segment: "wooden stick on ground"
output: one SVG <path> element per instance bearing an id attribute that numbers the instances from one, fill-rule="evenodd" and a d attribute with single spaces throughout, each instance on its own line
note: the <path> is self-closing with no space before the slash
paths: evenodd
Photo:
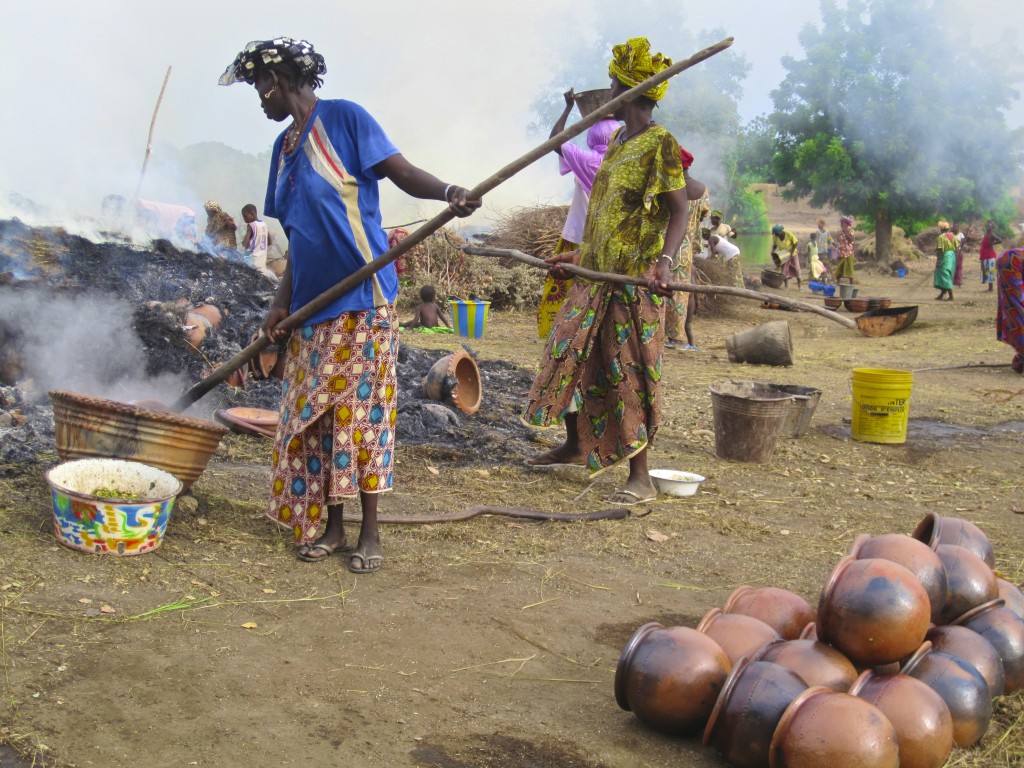
<path id="1" fill-rule="evenodd" d="M 501 169 L 468 192 L 468 199 L 478 199 L 536 161 L 601 120 L 604 114 L 634 100 L 648 90 L 731 46 L 734 38 L 729 37 L 675 64 L 607 102 L 604 109 L 595 111 Z M 362 267 L 290 315 L 277 325 L 276 329 L 291 330 L 300 327 L 317 312 L 345 294 L 426 239 L 456 215 L 447 207 L 388 251 Z M 183 411 L 270 344 L 268 337 L 262 336 L 185 392 L 170 408 L 176 412 Z"/>
<path id="2" fill-rule="evenodd" d="M 673 290 L 692 293 L 729 295 L 761 301 L 768 301 L 820 315 L 849 328 L 856 329 L 857 325 L 854 321 L 826 308 L 790 299 L 774 294 L 770 294 L 728 286 L 706 285 L 696 285 L 671 281 L 669 285 Z M 466 253 L 472 255 L 509 258 L 531 266 L 547 270 L 552 266 L 538 258 L 514 249 L 504 249 L 452 244 Z M 648 280 L 610 273 L 597 272 L 568 264 L 561 264 L 565 271 L 592 281 L 600 281 L 623 285 L 648 285 Z"/>

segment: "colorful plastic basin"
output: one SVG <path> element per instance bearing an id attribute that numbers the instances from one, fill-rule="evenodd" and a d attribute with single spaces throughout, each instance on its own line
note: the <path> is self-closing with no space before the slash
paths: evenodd
<path id="1" fill-rule="evenodd" d="M 155 550 L 161 543 L 176 497 L 182 490 L 182 483 L 170 473 L 142 463 L 113 459 L 84 459 L 62 463 L 45 473 L 51 491 L 55 533 L 58 542 L 70 548 L 93 554 L 133 555 Z"/>

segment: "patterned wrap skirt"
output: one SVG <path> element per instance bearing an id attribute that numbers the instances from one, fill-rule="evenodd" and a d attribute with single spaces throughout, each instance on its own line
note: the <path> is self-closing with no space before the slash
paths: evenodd
<path id="1" fill-rule="evenodd" d="M 267 516 L 293 531 L 296 542 L 307 542 L 315 538 L 326 507 L 362 493 L 378 493 L 392 490 L 397 392 L 396 367 L 398 348 L 398 324 L 393 305 L 373 309 L 343 313 L 335 319 L 296 330 L 289 339 L 279 422 L 272 457 L 272 488 Z"/>
<path id="2" fill-rule="evenodd" d="M 567 295 L 568 290 L 572 283 L 572 278 L 558 279 L 548 275 L 545 281 L 537 314 L 538 338 L 547 339 L 559 310 Z M 558 254 L 578 249 L 579 245 L 560 237 L 553 253 Z"/>
<path id="3" fill-rule="evenodd" d="M 561 423 L 575 404 L 580 447 L 592 476 L 642 451 L 654 437 L 660 418 L 660 394 L 665 336 L 663 324 L 666 300 L 637 286 L 615 286 L 576 279 L 559 313 L 541 361 L 541 369 L 532 386 L 523 415 L 524 422 L 532 426 L 548 426 Z"/>

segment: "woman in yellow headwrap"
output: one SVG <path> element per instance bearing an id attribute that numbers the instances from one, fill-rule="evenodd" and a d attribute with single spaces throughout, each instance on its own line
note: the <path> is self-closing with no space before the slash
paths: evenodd
<path id="1" fill-rule="evenodd" d="M 665 82 L 617 110 L 614 116 L 626 123 L 613 137 L 593 185 L 580 249 L 547 258 L 558 278 L 560 263 L 578 263 L 589 269 L 645 278 L 645 286 L 619 286 L 576 278 L 559 313 L 527 401 L 523 419 L 535 427 L 564 423 L 567 432 L 563 445 L 527 460 L 529 466 L 585 464 L 593 475 L 628 459 L 630 475 L 623 487 L 605 501 L 626 506 L 652 500 L 656 495 L 647 467 L 647 449 L 658 428 L 660 413 L 660 383 L 665 336 L 663 322 L 671 270 L 686 233 L 688 211 L 680 148 L 673 136 L 652 119 L 652 110 L 667 88 Z M 609 68 L 613 98 L 672 64 L 660 54 L 652 55 L 646 38 L 636 38 L 615 47 Z"/>

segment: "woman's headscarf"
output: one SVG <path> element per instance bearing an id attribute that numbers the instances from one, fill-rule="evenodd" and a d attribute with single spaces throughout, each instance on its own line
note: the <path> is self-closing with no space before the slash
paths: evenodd
<path id="1" fill-rule="evenodd" d="M 950 224 L 944 220 L 940 220 L 937 224 L 940 230 L 944 231 L 950 229 Z"/>
<path id="2" fill-rule="evenodd" d="M 774 225 L 771 230 L 772 234 L 775 235 L 781 234 L 784 230 L 783 225 Z"/>
<path id="3" fill-rule="evenodd" d="M 719 219 L 723 218 L 723 212 L 719 209 L 715 209 L 709 212 L 709 216 L 712 218 L 719 218 Z M 781 229 L 781 225 L 775 225 L 780 229 Z M 773 226 L 773 233 L 775 229 Z"/>
<path id="4" fill-rule="evenodd" d="M 249 42 L 219 78 L 219 85 L 230 85 L 237 82 L 252 83 L 258 69 L 269 65 L 289 62 L 296 66 L 301 76 L 311 76 L 317 78 L 327 72 L 324 57 L 315 51 L 312 44 L 304 40 L 298 40 L 288 37 L 281 37 L 270 40 Z"/>
<path id="5" fill-rule="evenodd" d="M 586 136 L 588 149 L 584 150 L 574 145 L 563 145 L 559 163 L 560 171 L 563 175 L 570 172 L 577 178 L 585 190 L 589 195 L 596 174 L 607 150 L 608 145 L 615 132 L 619 127 L 618 121 L 609 118 L 601 120 L 588 129 Z"/>
<path id="6" fill-rule="evenodd" d="M 630 38 L 625 44 L 620 44 L 613 47 L 613 57 L 609 64 L 609 75 L 616 78 L 628 86 L 633 87 L 672 65 L 672 60 L 659 53 L 651 54 L 649 41 L 644 37 Z M 667 80 L 642 94 L 646 97 L 658 102 L 665 95 L 668 85 Z"/>
<path id="7" fill-rule="evenodd" d="M 853 218 L 848 216 L 841 216 L 840 219 L 840 224 L 849 226 L 853 224 L 854 222 Z"/>

